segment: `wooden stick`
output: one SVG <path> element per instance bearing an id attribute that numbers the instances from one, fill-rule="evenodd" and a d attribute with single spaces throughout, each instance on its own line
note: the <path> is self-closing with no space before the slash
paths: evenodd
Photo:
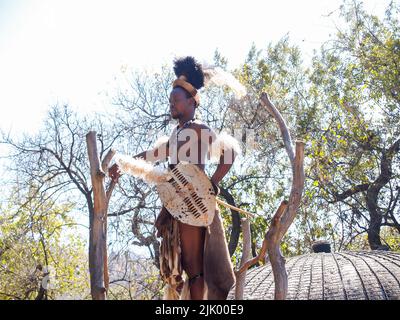
<path id="1" fill-rule="evenodd" d="M 103 255 L 104 277 L 104 286 L 107 293 L 109 289 L 109 277 L 108 260 L 107 245 L 108 223 L 108 212 L 109 202 L 116 183 L 112 180 L 106 192 L 105 214 L 103 223 L 104 225 L 104 244 L 103 249 L 104 253 Z M 102 161 L 101 166 L 104 173 L 107 174 L 108 167 L 110 162 L 114 156 L 116 152 L 114 149 L 110 149 L 105 156 Z"/>
<path id="2" fill-rule="evenodd" d="M 264 239 L 261 250 L 257 256 L 243 264 L 240 268 L 240 269 L 236 271 L 236 274 L 240 274 L 261 260 L 264 260 L 265 258 L 266 253 L 268 249 L 268 232 L 266 236 Z M 274 228 L 274 230 L 277 226 L 278 221 L 280 220 L 288 205 L 288 201 L 284 200 L 285 201 L 282 201 L 277 211 L 274 216 L 273 221 L 272 219 L 272 224 L 269 231 Z"/>
<path id="3" fill-rule="evenodd" d="M 255 216 L 254 214 L 246 211 L 242 209 L 238 208 L 223 201 L 218 198 L 216 198 L 216 202 L 225 207 L 229 208 L 238 212 L 246 214 L 246 215 L 251 217 L 254 218 Z"/>
<path id="4" fill-rule="evenodd" d="M 114 149 L 110 149 L 107 153 L 103 160 L 102 161 L 101 165 L 103 172 L 105 172 L 107 174 L 108 167 L 110 162 L 114 156 L 116 152 L 116 150 Z"/>
<path id="5" fill-rule="evenodd" d="M 250 221 L 244 217 L 241 222 L 243 237 L 243 247 L 240 267 L 244 265 L 251 257 L 251 238 Z M 235 274 L 236 278 L 235 291 L 235 300 L 243 300 L 244 289 L 246 274 L 246 269 L 241 273 Z"/>
<path id="6" fill-rule="evenodd" d="M 90 131 L 86 136 L 87 148 L 93 192 L 94 212 L 90 227 L 89 256 L 89 265 L 91 288 L 91 295 L 94 300 L 104 300 L 106 297 L 106 291 L 104 283 L 104 246 L 106 245 L 105 241 L 104 226 L 104 218 L 107 214 L 106 209 L 106 196 L 103 184 L 103 182 L 105 175 L 100 166 L 100 161 L 97 149 L 96 138 L 96 131 Z"/>
<path id="7" fill-rule="evenodd" d="M 288 210 L 282 218 L 279 236 L 280 241 L 292 223 L 297 213 L 301 200 L 304 187 L 305 176 L 304 171 L 304 145 L 305 145 L 303 141 L 296 141 L 296 153 L 293 170 L 293 177 L 291 191 L 289 198 L 289 203 Z"/>
<path id="8" fill-rule="evenodd" d="M 288 279 L 285 264 L 285 260 L 280 251 L 280 242 L 295 218 L 301 200 L 304 187 L 304 142 L 300 141 L 296 141 L 296 154 L 294 153 L 290 134 L 286 124 L 282 116 L 276 107 L 272 103 L 266 93 L 262 93 L 260 98 L 262 103 L 277 122 L 281 132 L 287 154 L 291 163 L 293 178 L 291 191 L 289 201 L 282 202 L 272 221 L 271 225 L 265 236 L 262 247 L 258 256 L 248 261 L 235 272 L 237 276 L 262 259 L 264 259 L 267 252 L 269 257 L 274 277 L 275 287 L 275 300 L 281 300 L 286 299 L 288 286 Z"/>

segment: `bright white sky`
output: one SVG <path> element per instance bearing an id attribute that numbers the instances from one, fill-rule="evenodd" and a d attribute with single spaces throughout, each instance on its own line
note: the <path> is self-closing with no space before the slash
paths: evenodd
<path id="1" fill-rule="evenodd" d="M 122 65 L 138 69 L 159 66 L 164 63 L 170 63 L 174 57 L 189 54 L 201 61 L 211 61 L 216 47 L 230 61 L 229 67 L 234 68 L 242 63 L 253 42 L 260 48 L 265 48 L 268 42 L 278 40 L 288 32 L 292 41 L 300 45 L 307 58 L 335 31 L 334 19 L 325 15 L 339 8 L 342 0 L 242 0 L 203 0 L 194 2 L 178 0 L 160 1 L 151 0 L 141 1 L 119 1 L 33 0 L 0 0 L 0 105 L 2 112 L 0 119 L 0 128 L 16 132 L 37 130 L 47 108 L 56 101 L 67 102 L 81 111 L 110 110 L 105 93 L 115 86 L 114 77 L 120 73 Z M 376 12 L 382 12 L 387 0 L 366 0 L 366 9 Z"/>
<path id="2" fill-rule="evenodd" d="M 343 0 L 199 0 L 195 2 L 179 0 L 158 1 L 154 0 L 137 1 L 109 0 L 0 0 L 0 128 L 16 134 L 26 131 L 34 132 L 38 129 L 49 106 L 57 102 L 68 103 L 81 112 L 112 110 L 105 92 L 112 96 L 118 75 L 124 67 L 139 69 L 158 67 L 165 63 L 171 63 L 175 56 L 193 55 L 200 61 L 211 62 L 216 48 L 227 58 L 231 69 L 242 64 L 253 42 L 259 48 L 265 48 L 269 42 L 275 42 L 288 33 L 292 41 L 301 47 L 306 59 L 311 57 L 313 49 L 318 49 L 335 31 L 334 18 L 328 14 L 338 9 Z M 382 13 L 387 0 L 365 0 L 366 9 L 371 12 Z M 87 230 L 82 228 L 81 233 L 85 237 Z M 0 178 L 5 173 L 0 171 Z"/>

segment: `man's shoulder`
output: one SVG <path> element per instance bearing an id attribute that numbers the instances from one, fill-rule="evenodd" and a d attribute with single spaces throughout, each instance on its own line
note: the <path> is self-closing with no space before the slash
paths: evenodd
<path id="1" fill-rule="evenodd" d="M 198 130 L 206 129 L 207 130 L 211 130 L 211 128 L 206 124 L 198 120 L 196 120 L 192 122 L 191 127 L 192 128 Z"/>
<path id="2" fill-rule="evenodd" d="M 216 135 L 216 134 L 212 128 L 211 128 L 206 124 L 200 122 L 194 123 L 193 121 L 191 128 L 195 131 L 198 136 L 198 137 L 200 140 L 205 139 L 205 141 L 208 141 L 209 138 L 215 139 Z"/>

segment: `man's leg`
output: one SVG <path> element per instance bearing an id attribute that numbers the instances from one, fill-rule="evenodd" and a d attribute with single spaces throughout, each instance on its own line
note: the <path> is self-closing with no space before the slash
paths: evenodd
<path id="1" fill-rule="evenodd" d="M 205 233 L 206 229 L 203 227 L 198 227 L 192 226 L 179 222 L 180 241 L 181 251 L 182 266 L 189 277 L 189 282 L 191 298 L 193 300 L 202 300 L 204 293 L 203 259 Z"/>

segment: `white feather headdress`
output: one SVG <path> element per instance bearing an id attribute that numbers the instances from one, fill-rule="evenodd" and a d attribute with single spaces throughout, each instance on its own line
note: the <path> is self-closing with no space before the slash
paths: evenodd
<path id="1" fill-rule="evenodd" d="M 239 99 L 245 96 L 247 92 L 246 88 L 230 73 L 225 71 L 219 67 L 207 66 L 203 66 L 203 71 L 205 78 L 205 84 L 206 86 L 212 83 L 218 86 L 227 86 L 232 89 L 237 99 Z"/>

